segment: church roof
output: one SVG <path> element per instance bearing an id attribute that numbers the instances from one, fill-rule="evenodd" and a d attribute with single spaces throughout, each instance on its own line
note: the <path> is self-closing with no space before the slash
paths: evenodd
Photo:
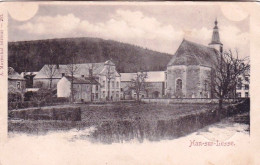
<path id="1" fill-rule="evenodd" d="M 211 67 L 217 62 L 218 51 L 216 49 L 212 48 L 199 44 L 189 41 L 188 41 L 184 39 L 177 50 L 173 57 L 170 61 L 167 66 L 178 65 L 200 65 L 204 66 Z"/>

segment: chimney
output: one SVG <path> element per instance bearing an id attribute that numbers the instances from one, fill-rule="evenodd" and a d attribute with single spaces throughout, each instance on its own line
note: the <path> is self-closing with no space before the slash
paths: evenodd
<path id="1" fill-rule="evenodd" d="M 59 64 L 56 64 L 56 68 L 59 69 Z"/>

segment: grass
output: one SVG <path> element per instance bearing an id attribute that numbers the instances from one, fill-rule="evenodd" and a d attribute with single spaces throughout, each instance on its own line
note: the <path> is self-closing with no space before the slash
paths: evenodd
<path id="1" fill-rule="evenodd" d="M 89 106 L 83 105 L 81 106 L 82 116 L 82 120 L 85 121 L 94 121 L 92 122 L 99 121 L 97 122 L 104 121 L 111 121 L 128 120 L 132 121 L 133 120 L 143 120 L 147 121 L 160 120 L 167 120 L 177 118 L 181 115 L 187 115 L 191 113 L 194 113 L 217 108 L 217 104 L 176 104 L 166 105 L 144 104 L 137 104 L 131 103 L 133 104 L 127 103 L 129 104 L 120 104 L 108 106 L 103 105 L 101 106 L 93 106 L 87 105 Z"/>
<path id="2" fill-rule="evenodd" d="M 81 107 L 81 121 L 62 121 L 48 120 L 50 121 L 43 120 L 35 121 L 31 120 L 15 121 L 9 121 L 8 127 L 9 131 L 22 132 L 37 134 L 44 134 L 51 130 L 67 130 L 75 128 L 81 130 L 95 125 L 96 129 L 90 136 L 90 140 L 95 141 L 107 143 L 127 141 L 134 139 L 138 139 L 141 143 L 145 139 L 153 141 L 164 139 L 171 139 L 186 135 L 217 121 L 215 111 L 219 106 L 216 104 L 200 104 L 196 103 L 192 104 L 171 104 L 165 105 L 147 104 L 125 103 L 119 103 L 115 104 L 96 105 L 82 104 L 76 105 Z M 239 109 L 249 110 L 249 104 L 241 104 L 240 108 L 234 107 L 224 113 L 231 115 L 236 114 Z"/>
<path id="3" fill-rule="evenodd" d="M 181 119 L 193 114 L 197 114 L 215 109 L 218 106 L 214 104 L 183 104 L 161 105 L 147 104 L 125 103 L 117 103 L 119 104 L 99 105 L 92 105 L 82 104 L 76 105 L 81 107 L 81 121 L 69 121 L 47 120 L 10 120 L 8 127 L 9 131 L 30 133 L 35 134 L 44 134 L 52 130 L 67 130 L 75 128 L 82 129 L 92 126 L 96 126 L 97 130 L 92 135 L 93 139 L 98 139 L 98 141 L 109 143 L 111 142 L 136 138 L 140 139 L 141 141 L 145 138 L 149 138 L 151 140 L 167 135 L 172 130 L 168 127 L 176 127 L 172 125 L 183 125 L 183 122 L 176 120 Z M 177 132 L 173 132 L 175 137 L 176 133 Z"/>

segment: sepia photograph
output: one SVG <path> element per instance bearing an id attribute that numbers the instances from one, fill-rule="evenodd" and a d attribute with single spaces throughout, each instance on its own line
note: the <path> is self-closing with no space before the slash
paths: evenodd
<path id="1" fill-rule="evenodd" d="M 240 147 L 245 151 L 251 135 L 250 106 L 250 70 L 251 66 L 250 47 L 250 14 L 241 7 L 243 5 L 212 3 L 99 3 L 40 3 L 12 2 L 12 8 L 8 10 L 8 105 L 7 116 L 8 139 L 15 152 L 24 156 L 19 156 L 14 160 L 8 159 L 0 163 L 27 164 L 47 164 L 39 161 L 49 159 L 55 164 L 215 164 L 223 164 L 224 159 L 213 158 L 217 148 L 224 153 L 219 153 L 225 158 Z M 198 159 L 200 163 L 191 162 L 196 157 L 189 154 L 192 158 L 183 161 L 184 151 L 193 152 L 200 147 L 202 152 L 207 152 L 204 157 L 211 161 L 204 161 L 202 157 Z M 67 157 L 59 151 L 64 158 L 56 157 L 35 152 L 39 150 L 47 152 L 47 145 L 51 150 L 70 151 L 74 154 Z M 226 164 L 252 164 L 242 158 Z M 151 159 L 142 154 L 144 148 L 151 151 Z M 174 155 L 167 156 L 157 151 L 172 151 Z M 118 155 L 108 150 L 112 148 L 122 153 Z M 32 154 L 32 158 L 24 161 L 24 157 Z M 127 156 L 122 155 L 127 149 L 131 154 Z M 92 152 L 96 154 L 96 158 L 87 155 Z M 99 146 L 103 152 L 97 154 Z M 28 145 L 27 150 L 21 144 Z M 82 152 L 88 147 L 88 152 Z M 139 158 L 133 158 L 136 153 Z"/>

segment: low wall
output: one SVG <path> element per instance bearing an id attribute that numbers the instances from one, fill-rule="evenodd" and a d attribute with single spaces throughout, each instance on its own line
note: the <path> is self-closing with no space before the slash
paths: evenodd
<path id="1" fill-rule="evenodd" d="M 140 100 L 145 103 L 149 103 L 166 104 L 183 103 L 218 103 L 218 99 L 199 98 L 173 98 L 169 99 L 161 98 L 154 99 L 148 98 L 144 98 Z M 224 103 L 227 102 L 233 102 L 237 100 L 240 100 L 238 99 L 226 99 L 225 98 Z"/>
<path id="2" fill-rule="evenodd" d="M 74 121 L 80 121 L 81 119 L 81 111 L 80 107 L 68 106 L 49 106 L 51 107 L 36 108 L 32 108 L 16 110 L 9 111 L 9 115 L 8 113 L 9 118 L 17 119 L 32 120 L 55 120 Z"/>

